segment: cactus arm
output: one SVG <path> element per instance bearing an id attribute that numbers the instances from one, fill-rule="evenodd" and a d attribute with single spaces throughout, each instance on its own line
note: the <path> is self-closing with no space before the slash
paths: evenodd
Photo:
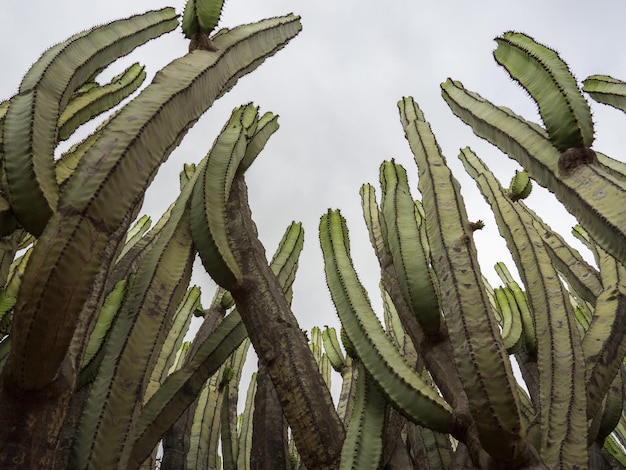
<path id="1" fill-rule="evenodd" d="M 190 39 L 198 33 L 210 34 L 217 25 L 219 21 L 224 4 L 224 0 L 188 0 L 184 9 L 182 21 L 182 29 L 185 36 Z"/>
<path id="2" fill-rule="evenodd" d="M 102 86 L 98 85 L 74 97 L 60 115 L 58 123 L 58 134 L 57 139 L 61 141 L 69 138 L 79 126 L 115 106 L 135 91 L 142 84 L 146 77 L 146 73 L 143 66 L 136 63 L 129 67 L 123 72 L 112 79 L 110 83 Z"/>
<path id="3" fill-rule="evenodd" d="M 625 183 L 614 178 L 599 165 L 582 164 L 568 175 L 562 175 L 558 167 L 560 156 L 558 149 L 552 145 L 545 131 L 502 107 L 497 107 L 476 94 L 466 91 L 460 82 L 449 80 L 442 84 L 442 95 L 454 113 L 470 126 L 476 134 L 494 144 L 509 156 L 519 162 L 537 183 L 551 190 L 566 208 L 586 228 L 602 247 L 622 262 L 626 264 L 626 206 L 613 204 L 611 201 L 622 200 L 626 197 Z"/>
<path id="4" fill-rule="evenodd" d="M 594 418 L 599 421 L 597 428 L 597 432 L 595 436 L 590 435 L 589 440 L 593 439 L 600 444 L 604 443 L 606 438 L 611 434 L 619 422 L 622 416 L 624 396 L 623 370 L 620 369 L 610 386 L 604 399 L 602 406 L 602 413 Z M 591 427 L 596 427 L 593 423 Z"/>
<path id="5" fill-rule="evenodd" d="M 230 361 L 226 361 L 207 381 L 198 398 L 191 428 L 189 432 L 190 442 L 187 458 L 187 468 L 191 469 L 210 468 L 221 468 L 217 465 L 218 457 L 218 447 L 222 406 L 225 389 L 219 386 L 223 375 Z"/>
<path id="6" fill-rule="evenodd" d="M 322 338 L 325 352 L 333 368 L 336 372 L 342 373 L 342 372 L 346 366 L 346 360 L 340 347 L 335 328 L 330 327 L 326 327 L 322 332 Z"/>
<path id="7" fill-rule="evenodd" d="M 387 250 L 381 223 L 381 216 L 378 204 L 376 200 L 375 188 L 369 184 L 365 184 L 360 188 L 361 202 L 364 219 L 369 233 L 370 241 L 379 260 L 381 260 L 383 255 Z"/>
<path id="8" fill-rule="evenodd" d="M 453 361 L 453 352 L 446 332 L 438 336 L 425 336 L 416 318 L 404 301 L 392 263 L 391 256 L 386 249 L 381 225 L 382 221 L 376 200 L 374 188 L 368 184 L 361 186 L 361 194 L 363 215 L 370 234 L 370 238 L 381 268 L 383 288 L 391 298 L 405 330 L 413 344 L 419 349 L 419 353 L 424 359 L 440 391 L 451 406 L 464 415 L 469 415 L 466 396 L 456 371 L 451 374 L 448 365 Z M 420 228 L 422 246 L 428 246 L 423 222 Z M 415 204 L 421 221 L 424 217 L 422 205 L 417 200 Z M 478 458 L 478 453 L 473 451 L 474 457 Z M 471 442 L 478 442 L 477 438 Z"/>
<path id="9" fill-rule="evenodd" d="M 16 303 L 22 276 L 32 252 L 32 247 L 30 247 L 24 254 L 18 257 L 8 265 L 8 271 L 5 286 L 2 290 L 3 296 L 6 299 L 12 299 L 10 308 L 0 317 L 0 336 L 10 335 L 13 321 L 13 308 Z M 15 251 L 13 251 L 14 256 Z"/>
<path id="10" fill-rule="evenodd" d="M 231 357 L 230 365 L 234 372 L 233 378 L 228 382 L 221 413 L 221 444 L 224 470 L 236 470 L 236 464 L 238 452 L 237 411 L 239 391 L 243 367 L 250 345 L 249 339 L 246 339 Z"/>
<path id="11" fill-rule="evenodd" d="M 603 169 L 605 171 L 613 177 L 622 181 L 626 181 L 626 164 L 623 162 L 612 158 L 600 152 L 596 152 L 597 157 L 599 162 Z"/>
<path id="12" fill-rule="evenodd" d="M 620 421 L 614 430 L 613 434 L 618 442 L 623 446 L 626 444 L 626 425 L 625 427 L 626 420 L 626 416 L 622 410 L 622 417 Z"/>
<path id="13" fill-rule="evenodd" d="M 538 415 L 530 398 L 527 393 L 522 387 L 518 385 L 518 392 L 520 399 L 522 414 L 529 428 L 533 425 L 533 422 L 537 420 Z M 539 440 L 535 443 L 539 448 L 540 442 Z"/>
<path id="14" fill-rule="evenodd" d="M 419 186 L 426 215 L 425 221 L 432 261 L 440 287 L 442 309 L 447 314 L 446 321 L 458 371 L 469 401 L 469 407 L 477 427 L 481 443 L 489 454 L 504 461 L 515 461 L 525 450 L 520 421 L 519 406 L 512 369 L 484 288 L 468 221 L 458 183 L 446 165 L 430 128 L 421 111 L 411 98 L 405 98 L 398 103 L 402 123 L 419 171 Z"/>
<path id="15" fill-rule="evenodd" d="M 208 161 L 202 181 L 196 186 L 192 203 L 192 228 L 201 259 L 207 271 L 219 285 L 227 289 L 231 289 L 241 282 L 242 276 L 241 270 L 233 254 L 228 237 L 226 210 L 226 205 L 235 174 L 245 172 L 260 152 L 269 138 L 278 128 L 277 117 L 267 112 L 259 121 L 258 108 L 249 104 L 233 111 L 230 119 L 221 132 L 208 155 Z"/>
<path id="16" fill-rule="evenodd" d="M 321 331 L 319 327 L 315 326 L 310 330 L 310 340 L 308 346 L 313 355 L 315 360 L 319 368 L 321 359 L 323 353 Z M 307 333 L 307 337 L 309 336 Z"/>
<path id="17" fill-rule="evenodd" d="M 185 457 L 186 463 L 185 468 L 203 468 L 202 463 L 207 464 L 210 458 L 215 468 L 215 457 L 210 457 L 208 454 L 209 441 L 212 427 L 215 423 L 215 417 L 219 417 L 219 411 L 216 407 L 218 394 L 217 387 L 217 383 L 222 372 L 224 364 L 223 364 L 204 384 L 194 404 L 194 409 L 191 426 L 188 431 L 189 446 Z M 165 454 L 162 460 L 166 460 Z M 213 414 L 217 411 L 217 415 Z"/>
<path id="18" fill-rule="evenodd" d="M 19 94 L 12 100 L 6 115 L 4 134 L 5 169 L 11 206 L 21 224 L 37 237 L 41 234 L 52 213 L 57 207 L 59 192 L 54 175 L 54 149 L 58 141 L 57 120 L 75 91 L 96 72 L 116 59 L 129 53 L 138 46 L 175 28 L 178 24 L 174 9 L 168 8 L 110 23 L 76 35 L 48 50 L 31 68 L 22 81 Z"/>
<path id="19" fill-rule="evenodd" d="M 385 331 L 399 351 L 403 351 L 412 350 L 412 353 L 416 355 L 412 342 L 408 339 L 403 327 L 397 311 L 389 293 L 384 288 L 384 287 L 381 281 L 380 287 L 383 306 L 383 317 L 384 319 Z"/>
<path id="20" fill-rule="evenodd" d="M 329 359 L 326 353 L 324 352 L 321 357 L 319 363 L 319 371 L 323 378 L 326 385 L 329 389 L 332 389 L 332 381 L 331 372 L 333 369 Z"/>
<path id="21" fill-rule="evenodd" d="M 154 226 L 130 247 L 124 254 L 119 256 L 109 276 L 108 282 L 110 286 L 120 280 L 127 278 L 131 275 L 135 274 L 141 261 L 155 244 L 162 229 L 169 219 L 172 210 L 175 203 L 172 203 L 164 212 Z M 122 249 L 122 253 L 126 250 Z"/>
<path id="22" fill-rule="evenodd" d="M 602 291 L 602 286 L 599 272 L 584 260 L 578 251 L 573 248 L 557 233 L 553 231 L 534 213 L 529 210 L 529 214 L 534 218 L 533 224 L 542 237 L 544 245 L 555 267 L 562 274 L 569 284 L 580 297 L 591 304 L 595 304 L 597 298 Z"/>
<path id="23" fill-rule="evenodd" d="M 110 313 L 117 315 L 123 305 L 120 303 L 114 312 L 107 312 L 104 306 L 99 314 L 92 332 L 89 336 L 88 342 L 84 345 L 85 349 L 85 354 L 77 380 L 76 389 L 79 390 L 94 381 L 99 371 L 105 352 L 105 348 L 112 325 L 115 320 L 115 316 L 110 316 Z M 126 300 L 128 292 L 134 281 L 134 276 L 131 276 L 128 280 L 123 300 Z M 115 291 L 113 290 L 109 296 Z"/>
<path id="24" fill-rule="evenodd" d="M 3 132 L 6 115 L 10 101 L 10 99 L 0 102 L 0 237 L 5 237 L 9 235 L 18 228 L 18 223 L 13 212 L 10 207 L 8 199 L 4 169 Z"/>
<path id="25" fill-rule="evenodd" d="M 177 307 L 166 332 L 166 336 L 150 374 L 150 379 L 146 387 L 143 399 L 144 405 L 148 400 L 157 390 L 165 379 L 178 351 L 189 328 L 194 312 L 201 307 L 200 302 L 200 288 L 196 285 L 187 290 L 183 298 Z"/>
<path id="26" fill-rule="evenodd" d="M 602 405 L 602 401 L 621 365 L 626 352 L 626 325 L 623 320 L 626 315 L 626 269 L 603 249 L 597 246 L 596 251 L 598 258 L 604 289 L 597 299 L 591 322 L 583 339 L 583 349 L 586 367 L 587 411 L 587 417 L 592 420 Z"/>
<path id="27" fill-rule="evenodd" d="M 566 63 L 558 55 L 555 51 L 534 41 L 531 37 L 521 33 L 508 32 L 495 39 L 499 46 L 494 52 L 494 59 L 506 69 L 510 76 L 526 89 L 537 104 L 543 121 L 552 142 L 559 150 L 564 151 L 571 147 L 590 147 L 593 141 L 593 123 L 590 109 Z"/>
<path id="28" fill-rule="evenodd" d="M 495 269 L 501 279 L 505 285 L 512 293 L 515 299 L 521 318 L 523 326 L 523 330 L 525 341 L 525 348 L 531 357 L 536 357 L 537 351 L 537 341 L 534 322 L 534 318 L 529 304 L 527 295 L 520 287 L 511 275 L 504 263 L 500 262 L 495 264 Z"/>
<path id="29" fill-rule="evenodd" d="M 272 271 L 276 276 L 280 284 L 284 288 L 285 296 L 291 305 L 292 289 L 298 267 L 299 255 L 303 249 L 304 239 L 304 230 L 300 222 L 292 222 L 285 231 L 282 237 L 270 263 L 270 267 Z"/>
<path id="30" fill-rule="evenodd" d="M 16 301 L 15 297 L 7 296 L 5 289 L 0 289 L 0 337 L 5 337 L 10 328 L 11 320 L 11 310 Z M 1 366 L 0 369 L 1 372 Z"/>
<path id="31" fill-rule="evenodd" d="M 191 39 L 198 31 L 198 21 L 195 6 L 196 0 L 188 0 L 185 5 L 182 16 L 181 24 L 181 28 L 186 38 Z"/>
<path id="32" fill-rule="evenodd" d="M 245 151 L 246 143 L 246 129 L 243 122 L 243 112 L 248 106 L 234 109 L 229 121 L 223 128 L 207 156 L 207 164 L 203 169 L 202 177 L 195 186 L 192 202 L 192 210 L 193 216 L 191 220 L 194 237 L 204 267 L 211 276 L 220 286 L 229 289 L 240 283 L 243 275 L 232 251 L 228 237 L 226 214 L 226 204 L 235 174 Z"/>
<path id="33" fill-rule="evenodd" d="M 20 250 L 22 250 L 30 245 L 34 239 L 33 237 L 22 229 L 19 229 L 14 232 L 5 238 L 0 246 L 0 286 L 5 286 L 8 280 L 9 274 L 12 270 L 11 266 L 13 265 L 16 253 Z"/>
<path id="34" fill-rule="evenodd" d="M 520 348 L 523 337 L 522 333 L 523 329 L 521 319 L 521 315 L 513 294 L 507 287 L 495 289 L 495 300 L 502 319 L 502 335 L 503 343 L 509 354 L 517 352 Z"/>
<path id="35" fill-rule="evenodd" d="M 593 75 L 586 78 L 583 82 L 583 91 L 587 92 L 595 101 L 606 104 L 626 112 L 626 82 L 604 75 Z"/>
<path id="36" fill-rule="evenodd" d="M 623 449 L 617 441 L 612 435 L 608 435 L 604 443 L 604 448 L 607 452 L 621 467 L 617 467 L 622 469 L 626 468 L 626 454 Z"/>
<path id="37" fill-rule="evenodd" d="M 85 368 L 98 352 L 103 344 L 108 331 L 128 292 L 128 287 L 133 284 L 131 280 L 130 284 L 127 280 L 122 280 L 117 283 L 112 291 L 106 297 L 98 315 L 98 319 L 86 345 L 85 353 L 82 358 L 82 368 Z"/>
<path id="38" fill-rule="evenodd" d="M 534 318 L 538 345 L 538 365 L 540 377 L 541 422 L 542 436 L 541 455 L 548 466 L 559 465 L 564 462 L 581 465 L 587 461 L 586 440 L 580 437 L 586 433 L 586 421 L 583 415 L 575 411 L 586 407 L 584 384 L 584 371 L 581 366 L 582 358 L 582 349 L 569 298 L 543 246 L 543 242 L 532 224 L 533 220 L 528 214 L 522 202 L 512 203 L 493 175 L 482 162 L 470 149 L 465 148 L 459 156 L 467 171 L 474 179 L 493 211 L 500 230 L 514 259 L 527 290 Z M 568 413 L 556 413 L 562 409 L 573 410 Z"/>
<path id="39" fill-rule="evenodd" d="M 240 417 L 239 432 L 239 440 L 237 462 L 237 470 L 250 470 L 251 466 L 250 457 L 251 455 L 253 428 L 254 398 L 257 390 L 257 373 L 253 372 L 246 396 L 244 411 Z"/>
<path id="40" fill-rule="evenodd" d="M 347 436 L 342 449 L 340 470 L 354 470 L 358 469 L 375 470 L 379 468 L 379 463 L 382 457 L 385 422 L 386 399 L 373 378 L 367 372 L 364 366 L 360 362 L 357 384 L 354 409 L 349 421 L 347 429 Z"/>
<path id="41" fill-rule="evenodd" d="M 237 418 L 236 409 L 234 416 L 231 416 L 232 405 L 232 401 L 228 391 L 226 391 L 222 404 L 222 408 L 220 412 L 220 441 L 222 453 L 223 469 L 226 470 L 236 470 L 236 459 L 238 451 L 237 430 Z"/>
<path id="42" fill-rule="evenodd" d="M 338 314 L 350 340 L 366 368 L 395 406 L 414 421 L 443 432 L 450 432 L 453 428 L 453 417 L 449 406 L 404 360 L 383 330 L 370 305 L 366 294 L 356 275 L 346 246 L 347 230 L 345 223 L 338 211 L 330 211 L 320 220 L 320 241 L 324 255 L 327 283 Z"/>
<path id="43" fill-rule="evenodd" d="M 62 186 L 70 177 L 73 174 L 81 160 L 90 148 L 92 147 L 102 134 L 101 130 L 108 122 L 112 118 L 108 118 L 103 124 L 99 126 L 97 130 L 87 136 L 80 142 L 74 145 L 68 150 L 64 152 L 55 164 L 55 171 L 56 181 L 62 191 Z"/>
<path id="44" fill-rule="evenodd" d="M 138 219 L 131 229 L 127 232 L 126 240 L 118 256 L 116 261 L 118 261 L 124 257 L 124 255 L 138 243 L 149 229 L 152 222 L 150 216 L 144 215 Z"/>
<path id="45" fill-rule="evenodd" d="M 435 432 L 427 428 L 407 423 L 408 430 L 406 439 L 409 452 L 414 464 L 414 468 L 422 468 L 430 470 L 445 470 L 450 468 L 453 452 L 448 435 Z"/>
<path id="46" fill-rule="evenodd" d="M 417 209 L 409 191 L 406 170 L 392 161 L 382 163 L 380 170 L 380 177 L 382 189 L 381 211 L 383 218 L 382 228 L 386 233 L 383 239 L 387 241 L 388 248 L 391 255 L 403 296 L 405 300 L 427 335 L 439 333 L 442 325 L 440 310 L 425 250 L 421 243 Z"/>
<path id="47" fill-rule="evenodd" d="M 438 336 L 426 336 L 422 330 L 416 318 L 404 301 L 389 254 L 385 246 L 380 215 L 373 187 L 367 184 L 362 186 L 360 193 L 362 201 L 363 215 L 370 234 L 370 238 L 381 267 L 382 281 L 383 287 L 393 301 L 393 305 L 396 310 L 404 328 L 414 346 L 418 348 L 419 354 L 424 360 L 437 386 L 446 400 L 463 419 L 462 427 L 466 429 L 466 439 L 465 443 L 474 462 L 478 462 L 484 453 L 481 449 L 476 429 L 471 418 L 466 395 L 459 377 L 455 370 L 448 366 L 454 362 L 454 355 L 447 331 Z M 429 250 L 424 221 L 425 216 L 422 204 L 418 201 L 414 202 L 421 222 L 420 233 L 422 246 Z"/>
<path id="48" fill-rule="evenodd" d="M 211 32 L 217 25 L 219 21 L 224 4 L 224 0 L 191 0 L 194 2 L 197 19 L 200 30 L 205 33 Z"/>
<path id="49" fill-rule="evenodd" d="M 356 367 L 358 359 L 352 359 L 349 355 L 346 358 L 346 365 L 342 372 L 342 384 L 337 405 L 337 410 L 341 420 L 346 426 L 351 416 L 354 406 L 357 383 L 358 367 Z"/>
<path id="50" fill-rule="evenodd" d="M 373 247 L 381 268 L 383 289 L 388 293 L 398 311 L 402 323 L 405 330 L 415 344 L 419 344 L 421 340 L 426 338 L 416 317 L 405 301 L 391 256 L 387 247 L 388 243 L 386 240 L 387 230 L 383 228 L 384 220 L 376 200 L 375 190 L 370 184 L 363 184 L 360 190 L 362 210 L 364 219 L 369 233 L 370 241 Z M 444 388 L 444 395 L 448 401 L 457 394 L 451 393 L 447 394 Z M 438 342 L 439 338 L 432 336 L 428 338 Z M 456 402 L 450 400 L 451 405 Z"/>
<path id="51" fill-rule="evenodd" d="M 264 147 L 268 140 L 278 129 L 278 116 L 270 112 L 267 112 L 259 119 L 254 132 L 250 137 L 242 160 L 239 166 L 238 171 L 245 172 L 256 158 Z"/>

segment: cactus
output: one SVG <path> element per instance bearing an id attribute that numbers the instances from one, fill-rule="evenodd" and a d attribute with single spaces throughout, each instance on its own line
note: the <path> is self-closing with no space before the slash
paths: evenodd
<path id="1" fill-rule="evenodd" d="M 130 224 L 138 214 L 144 192 L 158 169 L 194 122 L 218 98 L 299 32 L 299 17 L 289 15 L 231 29 L 215 40 L 223 52 L 211 55 L 201 52 L 183 55 L 160 71 L 154 81 L 118 110 L 93 133 L 54 162 L 56 143 L 69 137 L 80 126 L 125 99 L 139 87 L 147 74 L 137 63 L 104 86 L 94 80 L 104 67 L 142 44 L 176 28 L 180 24 L 172 7 L 106 24 L 78 34 L 48 50 L 27 72 L 18 94 L 3 103 L 1 120 L 3 130 L 0 156 L 2 163 L 3 236 L 2 259 L 3 390 L 1 404 L 3 453 L 0 466 L 9 468 L 10 462 L 22 460 L 40 468 L 63 465 L 81 468 L 97 465 L 124 467 L 143 464 L 133 460 L 139 451 L 132 436 L 154 436 L 149 426 L 163 409 L 150 404 L 171 389 L 168 372 L 197 305 L 198 287 L 186 294 L 197 245 L 191 228 L 192 199 L 207 163 L 207 158 L 196 167 L 185 167 L 181 195 L 150 232 L 145 218 L 129 231 Z M 225 343 L 218 340 L 186 357 L 194 364 L 189 369 L 196 381 L 198 369 L 209 379 L 198 354 L 221 353 L 223 363 L 246 337 L 240 318 L 233 313 L 235 338 Z M 249 151 L 243 148 L 248 167 L 276 127 L 276 120 L 266 119 L 246 138 L 255 140 Z M 160 436 L 147 444 L 143 459 L 150 455 Z M 246 117 L 257 123 L 256 108 L 248 107 Z M 14 260 L 15 252 L 32 244 L 26 254 Z M 44 420 L 46 426 L 38 426 L 29 416 Z M 158 410 L 149 420 L 141 411 Z M 37 442 L 33 450 L 23 442 Z M 59 448 L 57 457 L 47 449 Z M 282 280 L 288 286 L 293 277 Z M 32 424 L 24 428 L 24 418 Z"/>
<path id="2" fill-rule="evenodd" d="M 249 103 L 235 109 L 201 161 L 181 166 L 179 195 L 156 224 L 140 214 L 143 195 L 158 169 L 194 122 L 240 78 L 281 48 L 300 31 L 299 16 L 288 15 L 213 33 L 223 8 L 223 1 L 188 0 L 181 23 L 193 51 L 171 62 L 130 101 L 118 106 L 143 83 L 147 71 L 136 63 L 106 85 L 96 82 L 98 73 L 112 61 L 179 25 L 175 12 L 167 8 L 107 24 L 76 35 L 46 51 L 25 75 L 18 94 L 0 103 L 0 460 L 1 468 L 81 469 L 92 468 L 302 469 L 469 468 L 625 468 L 626 422 L 623 411 L 626 344 L 626 218 L 621 200 L 626 188 L 625 165 L 592 149 L 594 127 L 583 90 L 596 100 L 624 110 L 624 82 L 603 75 L 590 76 L 581 91 L 566 64 L 555 51 L 518 32 L 499 36 L 494 57 L 538 104 L 543 127 L 492 103 L 450 79 L 441 86 L 444 98 L 456 115 L 522 165 L 507 190 L 468 146 L 458 156 L 490 206 L 515 264 L 521 285 L 503 262 L 494 266 L 502 284 L 491 286 L 479 264 L 473 237 L 484 224 L 468 220 L 460 188 L 421 109 L 410 96 L 399 100 L 400 122 L 418 168 L 420 201 L 411 196 L 406 169 L 393 159 L 380 166 L 381 204 L 371 183 L 360 189 L 364 220 L 380 267 L 381 323 L 355 270 L 347 223 L 339 210 L 329 210 L 320 219 L 319 236 L 327 285 L 341 324 L 303 332 L 291 307 L 292 289 L 304 243 L 304 228 L 297 221 L 288 226 L 272 259 L 268 261 L 251 216 L 244 176 L 278 128 L 278 117 Z M 532 181 L 549 188 L 580 221 L 574 233 L 594 255 L 596 267 L 589 263 L 525 203 Z M 54 160 L 54 148 L 84 123 L 117 106 L 93 133 Z M 200 303 L 200 286 L 189 286 L 195 256 L 219 286 L 206 308 Z M 243 409 L 237 408 L 245 359 L 251 345 L 260 363 L 250 380 Z M 184 341 L 194 315 L 202 324 L 191 341 Z M 341 393 L 334 402 L 330 391 L 336 374 L 341 374 Z M 520 367 L 521 377 L 513 373 L 512 357 Z"/>

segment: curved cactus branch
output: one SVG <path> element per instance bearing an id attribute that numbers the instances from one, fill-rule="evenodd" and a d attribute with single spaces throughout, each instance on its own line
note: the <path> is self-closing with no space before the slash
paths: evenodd
<path id="1" fill-rule="evenodd" d="M 421 244 L 420 230 L 417 209 L 408 187 L 408 180 L 404 168 L 392 161 L 381 164 L 380 175 L 382 191 L 381 207 L 383 240 L 385 240 L 392 257 L 398 280 L 405 300 L 427 335 L 435 335 L 439 333 L 442 325 L 440 309 L 427 256 L 427 251 Z"/>
<path id="2" fill-rule="evenodd" d="M 227 229 L 226 205 L 234 177 L 245 152 L 247 141 L 246 137 L 248 130 L 244 123 L 244 114 L 252 105 L 234 109 L 229 121 L 225 125 L 207 156 L 207 163 L 203 168 L 201 178 L 194 188 L 194 194 L 191 202 L 194 215 L 191 220 L 194 237 L 203 265 L 211 277 L 221 286 L 227 289 L 231 289 L 241 283 L 243 274 L 232 252 Z"/>
<path id="3" fill-rule="evenodd" d="M 595 101 L 609 105 L 626 112 L 626 82 L 604 75 L 593 75 L 586 78 L 583 82 L 583 91 L 587 92 Z"/>
<path id="4" fill-rule="evenodd" d="M 448 404 L 405 361 L 383 330 L 370 305 L 366 294 L 355 273 L 349 254 L 347 243 L 347 226 L 338 211 L 330 211 L 320 220 L 320 241 L 324 255 L 327 283 L 336 308 L 346 332 L 358 355 L 368 371 L 381 387 L 393 405 L 414 421 L 442 432 L 452 432 L 454 428 L 454 417 Z"/>
<path id="5" fill-rule="evenodd" d="M 543 121 L 552 142 L 559 150 L 564 151 L 572 147 L 590 147 L 593 142 L 593 123 L 590 109 L 567 65 L 554 50 L 538 43 L 524 33 L 508 32 L 495 39 L 499 46 L 494 52 L 494 59 L 506 69 L 510 76 L 521 84 L 537 103 Z"/>
<path id="6" fill-rule="evenodd" d="M 136 62 L 118 75 L 112 78 L 109 84 L 103 85 L 96 84 L 83 91 L 84 86 L 77 90 L 74 96 L 60 115 L 58 123 L 58 141 L 67 140 L 78 127 L 98 115 L 114 107 L 140 87 L 146 77 L 145 68 Z"/>

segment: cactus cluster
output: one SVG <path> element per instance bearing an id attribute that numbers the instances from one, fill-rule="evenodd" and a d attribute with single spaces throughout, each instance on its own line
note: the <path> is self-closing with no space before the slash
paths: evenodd
<path id="1" fill-rule="evenodd" d="M 554 51 L 515 31 L 497 38 L 496 59 L 537 103 L 543 126 L 489 102 L 450 78 L 441 88 L 449 108 L 476 132 L 523 165 L 506 189 L 468 146 L 458 156 L 488 203 L 515 264 L 521 285 L 503 262 L 495 266 L 502 285 L 491 285 L 482 273 L 473 236 L 483 223 L 469 221 L 460 188 L 419 105 L 409 96 L 398 101 L 400 121 L 418 169 L 420 200 L 411 195 L 406 169 L 394 160 L 380 164 L 380 200 L 373 185 L 364 183 L 360 191 L 363 215 L 380 271 L 381 323 L 353 266 L 348 227 L 339 210 L 328 210 L 320 219 L 319 236 L 328 288 L 341 324 L 303 333 L 291 308 L 292 289 L 304 240 L 303 226 L 295 222 L 288 226 L 271 260 L 267 260 L 248 206 L 245 174 L 279 126 L 277 116 L 248 103 L 234 109 L 209 151 L 197 164 L 185 164 L 180 174 L 180 194 L 155 225 L 140 215 L 143 196 L 158 168 L 212 103 L 301 31 L 299 17 L 291 14 L 221 31 L 208 40 L 219 19 L 224 2 L 188 0 L 182 19 L 183 33 L 199 46 L 164 67 L 149 85 L 107 118 L 98 129 L 55 160 L 55 147 L 83 124 L 122 102 L 140 87 L 147 73 L 136 63 L 106 85 L 97 83 L 98 72 L 120 56 L 178 26 L 177 14 L 169 7 L 81 32 L 45 52 L 24 77 L 19 92 L 0 106 L 0 467 L 54 469 L 178 469 L 605 468 L 625 468 L 626 422 L 623 415 L 626 342 L 626 214 L 621 202 L 626 190 L 626 166 L 592 149 L 594 124 L 583 90 L 598 101 L 623 109 L 626 84 L 610 77 L 590 76 L 581 91 L 564 61 Z M 549 189 L 579 221 L 574 233 L 596 257 L 593 267 L 525 203 L 533 181 Z M 189 286 L 195 256 L 218 285 L 210 305 L 202 306 L 199 286 Z M 251 345 L 260 362 L 248 385 L 243 410 L 237 407 L 244 363 Z M 191 341 L 184 341 L 193 315 L 203 322 Z M 339 373 L 342 390 L 334 403 L 329 388 Z M 513 359 L 520 367 L 521 377 L 513 374 Z"/>

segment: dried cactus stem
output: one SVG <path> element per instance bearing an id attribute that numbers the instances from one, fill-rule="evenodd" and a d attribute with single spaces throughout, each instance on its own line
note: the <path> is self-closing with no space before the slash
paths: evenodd
<path id="1" fill-rule="evenodd" d="M 483 229 L 485 225 L 483 221 L 481 220 L 479 220 L 475 222 L 471 222 L 469 223 L 471 231 L 473 232 L 477 230 L 481 230 Z"/>
<path id="2" fill-rule="evenodd" d="M 190 53 L 195 50 L 203 50 L 213 52 L 217 52 L 219 49 L 214 45 L 209 36 L 208 33 L 200 32 L 195 33 L 190 41 L 189 48 Z"/>
<path id="3" fill-rule="evenodd" d="M 593 149 L 586 147 L 571 147 L 562 153 L 558 161 L 558 165 L 561 176 L 568 176 L 579 166 L 586 164 L 598 163 L 598 157 Z"/>

